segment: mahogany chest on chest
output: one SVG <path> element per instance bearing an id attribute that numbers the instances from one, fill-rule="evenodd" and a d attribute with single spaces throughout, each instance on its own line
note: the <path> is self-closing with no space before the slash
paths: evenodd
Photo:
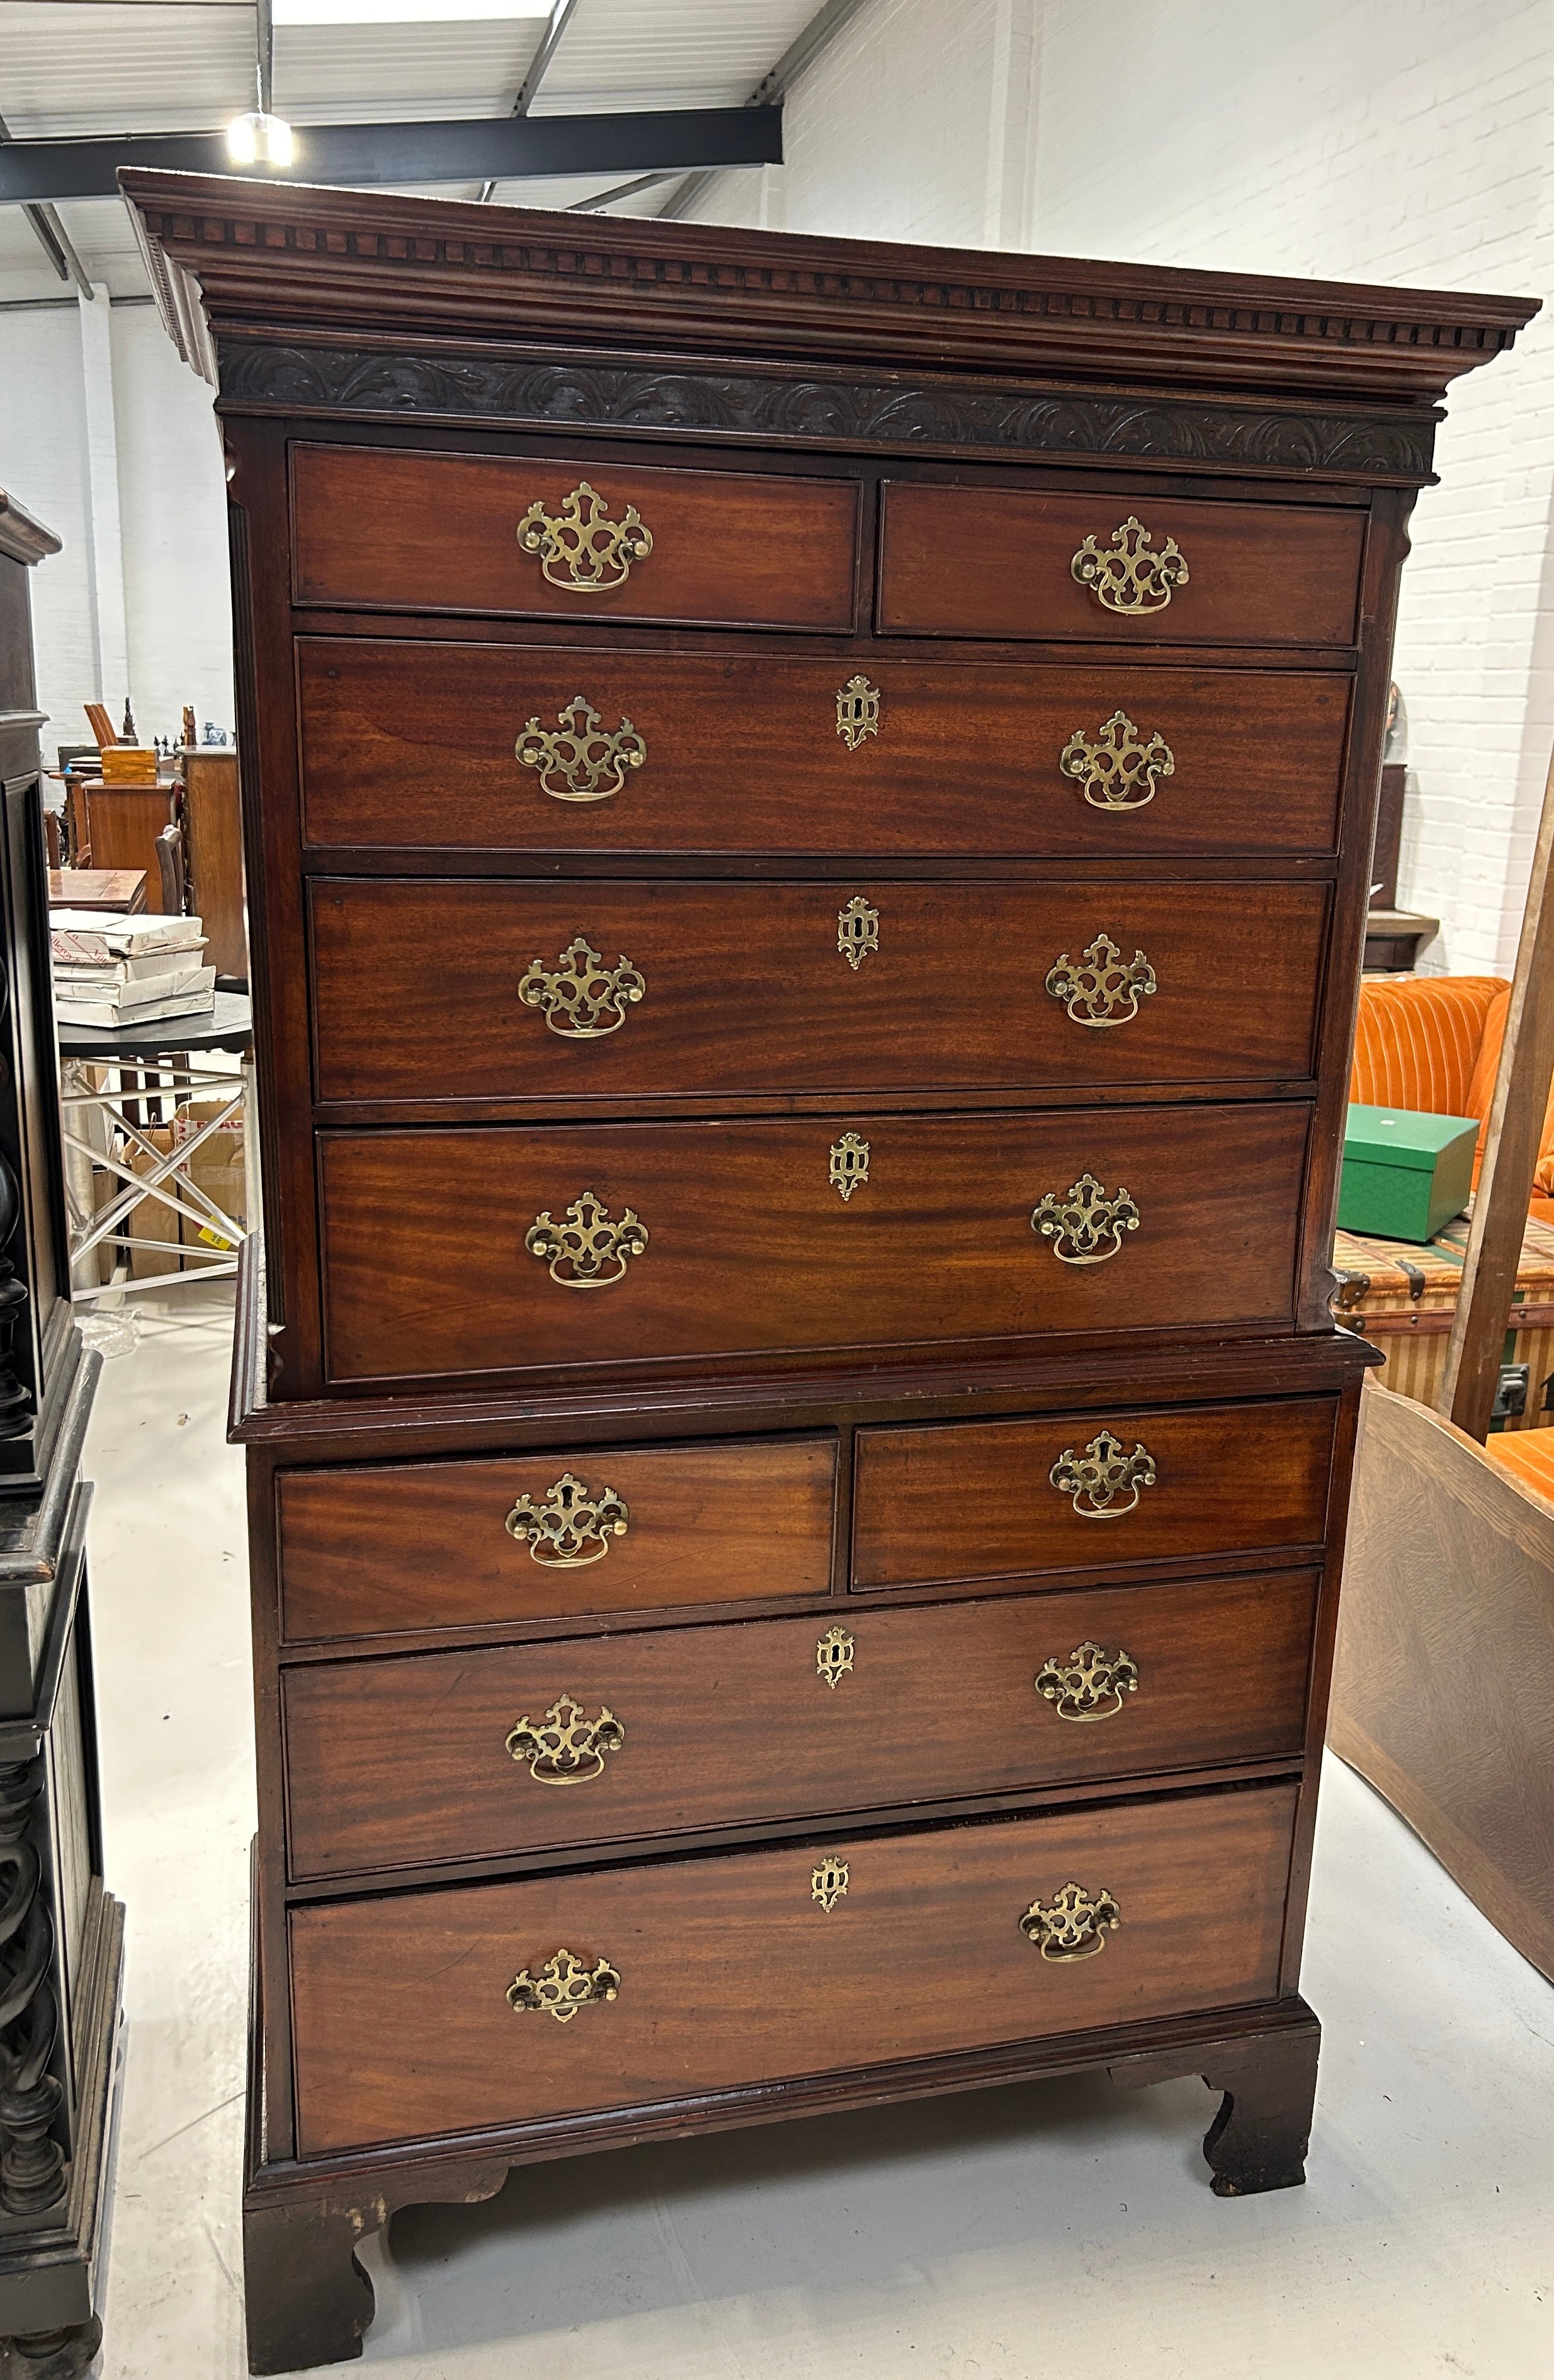
<path id="1" fill-rule="evenodd" d="M 1224 2193 L 1302 2180 L 1318 2031 L 1297 1984 L 1355 1403 L 1367 1351 L 1329 1318 L 1331 1224 L 1399 570 L 1445 381 L 1510 343 L 1524 305 L 631 224 L 138 174 L 126 176 L 171 328 L 214 381 L 229 450 L 248 859 L 263 1119 L 264 1261 L 247 1269 L 234 1427 L 250 1450 L 261 1786 L 248 2224 L 251 2355 L 261 2372 L 352 2354 L 372 2306 L 351 2244 L 400 2203 L 488 2194 L 514 2165 L 642 2139 L 1102 2064 L 1125 2082 L 1200 2072 L 1229 2095 L 1205 2146 Z"/>

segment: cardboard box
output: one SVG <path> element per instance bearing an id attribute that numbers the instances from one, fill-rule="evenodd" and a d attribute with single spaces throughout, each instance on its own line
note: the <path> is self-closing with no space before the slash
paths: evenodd
<path id="1" fill-rule="evenodd" d="M 187 1162 L 190 1178 L 235 1223 L 246 1224 L 246 1174 L 241 1111 L 193 1149 Z M 173 1128 L 178 1147 L 191 1143 L 226 1102 L 218 1094 L 191 1099 L 180 1108 Z M 198 1225 L 185 1216 L 182 1233 L 185 1246 L 201 1246 L 213 1256 L 232 1253 L 232 1244 L 213 1225 Z"/>
<path id="2" fill-rule="evenodd" d="M 147 1279 L 177 1272 L 182 1269 L 179 1215 L 157 1197 L 146 1196 L 129 1211 L 124 1229 L 132 1242 L 155 1244 L 132 1245 L 129 1250 L 131 1278 Z M 148 1175 L 173 1148 L 173 1129 L 169 1126 L 143 1126 L 140 1127 L 157 1152 L 155 1156 L 127 1140 L 124 1155 L 137 1175 Z"/>
<path id="3" fill-rule="evenodd" d="M 1473 1163 L 1479 1126 L 1475 1120 L 1351 1104 L 1348 1111 L 1337 1223 L 1343 1230 L 1423 1245 L 1466 1207 L 1471 1194 Z"/>

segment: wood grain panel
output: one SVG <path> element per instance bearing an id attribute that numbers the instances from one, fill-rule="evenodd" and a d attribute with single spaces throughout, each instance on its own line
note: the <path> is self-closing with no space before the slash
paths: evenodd
<path id="1" fill-rule="evenodd" d="M 836 1460 L 834 1439 L 807 1439 L 521 1453 L 485 1459 L 290 1471 L 278 1476 L 276 1498 L 284 1637 L 301 1641 L 591 1613 L 826 1593 L 829 1582 Z M 612 1490 L 628 1507 L 627 1532 L 606 1538 L 604 1557 L 577 1568 L 549 1568 L 506 1531 L 505 1519 L 521 1495 L 543 1507 L 554 1483 L 569 1472 L 594 1496 Z"/>
<path id="2" fill-rule="evenodd" d="M 1340 673 L 1153 668 L 1124 652 L 1106 666 L 865 660 L 881 698 L 879 733 L 850 751 L 837 732 L 837 697 L 857 662 L 393 639 L 300 638 L 296 646 L 307 841 L 331 846 L 630 852 L 784 852 L 1087 856 L 1328 852 L 1333 848 L 1352 682 Z M 628 717 L 648 749 L 618 795 L 587 804 L 555 800 L 515 753 L 529 719 L 549 730 L 580 692 L 614 733 Z M 1174 771 L 1141 808 L 1098 810 L 1058 764 L 1076 731 L 1091 741 L 1120 708 L 1146 741 L 1158 733 L 1174 757 Z"/>
<path id="3" fill-rule="evenodd" d="M 300 1878 L 640 1838 L 682 1830 L 1186 1769 L 1301 1752 L 1316 1575 L 1292 1571 L 1269 1576 L 848 1613 L 853 1666 L 832 1685 L 817 1670 L 825 1619 L 778 1621 L 288 1670 L 283 1681 L 292 1874 Z M 626 1736 L 599 1775 L 568 1786 L 542 1783 L 504 1747 L 520 1717 L 538 1722 L 565 1695 L 592 1718 L 607 1707 Z M 1108 1718 L 1066 1721 L 1034 1688 L 1038 1673 L 1091 1640 L 1134 1661 L 1139 1682 Z"/>
<path id="4" fill-rule="evenodd" d="M 290 1915 L 300 2154 L 516 2123 L 565 2112 L 695 2097 L 733 2085 L 1258 2001 L 1275 1989 L 1294 1799 L 1291 1788 L 1274 1787 L 823 1844 L 296 1910 Z M 1046 1961 L 1020 1930 L 1022 1913 L 1071 1881 L 1114 1897 L 1122 1920 L 1099 1954 L 1069 1965 Z M 569 2023 L 508 2006 L 515 1974 L 538 1970 L 564 1946 L 590 1965 L 607 1958 L 621 1977 L 617 1999 L 583 2008 Z M 813 1900 L 812 1873 L 822 1856 L 848 1862 L 848 1893 L 827 1913 Z"/>
<path id="5" fill-rule="evenodd" d="M 1104 1406 L 1088 1413 L 986 1423 L 865 1428 L 858 1434 L 853 1515 L 853 1584 L 862 1588 L 1019 1575 L 1073 1566 L 1196 1558 L 1287 1545 L 1320 1545 L 1325 1530 L 1337 1403 L 1328 1398 L 1169 1411 Z M 1070 1450 L 1083 1450 L 1105 1429 L 1130 1453 L 1142 1442 L 1154 1461 L 1156 1476 L 1132 1509 L 1104 1520 L 1081 1516 L 1070 1493 L 1053 1487 L 1050 1470 Z"/>
<path id="6" fill-rule="evenodd" d="M 1122 645 L 1259 643 L 1340 647 L 1354 643 L 1364 516 L 1361 511 L 1191 502 L 1173 497 L 891 482 L 883 488 L 878 625 L 883 631 L 961 637 L 1106 638 Z M 1103 554 L 1128 516 L 1141 520 L 1157 554 L 1174 538 L 1189 574 L 1162 607 L 1131 614 L 1109 609 L 1072 574 L 1072 560 L 1091 534 Z"/>
<path id="7" fill-rule="evenodd" d="M 314 880 L 311 910 L 318 1095 L 325 1100 L 530 1099 L 961 1087 L 1022 1092 L 1105 1085 L 1269 1081 L 1309 1073 L 1328 894 L 1323 885 L 1238 885 L 1232 904 L 1221 885 L 890 883 L 861 877 L 857 892 L 877 914 L 878 948 L 853 965 L 838 947 L 838 914 L 855 893 L 849 884 L 705 885 L 401 880 Z M 554 974 L 578 935 L 608 968 L 628 955 L 647 987 L 606 1038 L 564 1038 L 518 991 L 532 961 Z M 1103 934 L 1129 965 L 1142 949 L 1157 983 L 1125 1023 L 1085 1026 L 1045 985 L 1060 956 L 1075 962 Z"/>
<path id="8" fill-rule="evenodd" d="M 1295 1105 L 945 1115 L 846 1114 L 806 1121 L 326 1134 L 320 1141 L 326 1360 L 333 1381 L 521 1372 L 526 1369 L 1190 1325 L 1289 1325 L 1307 1111 Z M 561 1224 L 570 1204 L 591 1191 L 618 1226 L 629 1208 L 649 1232 L 647 1247 L 612 1284 L 579 1293 L 557 1281 L 524 1241 L 542 1211 Z M 1088 1170 L 1113 1194 L 1126 1186 L 1144 1220 L 1107 1261 L 1062 1262 L 1031 1225 L 1043 1196 L 1065 1196 Z M 830 1178 L 830 1151 L 850 1129 L 869 1141 L 870 1177 L 844 1202 Z"/>
<path id="9" fill-rule="evenodd" d="M 847 630 L 853 618 L 858 489 L 850 480 L 620 467 L 593 458 L 566 461 L 303 445 L 293 451 L 292 476 L 294 596 L 297 602 L 581 619 L 690 621 Z M 600 592 L 550 582 L 538 556 L 520 550 L 518 527 L 536 499 L 552 517 L 585 480 L 607 504 L 609 520 L 620 524 L 632 504 L 654 539 L 651 553 L 632 563 L 624 582 Z"/>

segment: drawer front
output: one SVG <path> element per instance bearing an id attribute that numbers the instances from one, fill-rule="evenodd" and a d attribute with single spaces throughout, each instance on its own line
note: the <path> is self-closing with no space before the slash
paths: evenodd
<path id="1" fill-rule="evenodd" d="M 298 1910 L 289 1916 L 299 2153 L 513 2125 L 562 2114 L 650 2104 L 798 2077 L 1264 2000 L 1276 1992 L 1295 1791 L 1278 1785 L 883 1838 L 865 1838 Z M 1102 1949 L 1066 1961 L 1042 1955 L 1043 1916 L 1071 1882 L 1094 1904 L 1076 1908 L 1071 1932 Z M 603 1992 L 561 2022 L 530 2001 L 557 1989 L 568 1953 Z"/>
<path id="2" fill-rule="evenodd" d="M 602 1450 L 283 1473 L 276 1483 L 283 1637 L 302 1641 L 826 1593 L 830 1576 L 836 1463 L 835 1440 L 816 1439 Z"/>
<path id="3" fill-rule="evenodd" d="M 388 639 L 301 638 L 297 647 L 306 839 L 314 845 L 360 848 L 921 854 L 1101 857 L 1228 853 L 1273 856 L 1333 850 L 1352 683 L 1339 672 L 1152 669 L 1124 655 L 1106 667 L 731 657 Z M 879 698 L 877 714 L 838 733 L 838 700 L 858 674 Z M 576 699 L 598 717 L 601 742 L 581 751 L 568 740 L 588 725 L 570 714 Z"/>
<path id="4" fill-rule="evenodd" d="M 846 632 L 853 624 L 859 491 L 851 481 L 620 467 L 599 461 L 483 457 L 305 445 L 293 452 L 294 594 L 299 603 L 493 614 L 764 625 Z"/>
<path id="5" fill-rule="evenodd" d="M 816 1617 L 289 1670 L 283 1678 L 291 1871 L 298 1879 L 620 1840 L 754 1820 L 797 1818 L 1095 1779 L 1131 1778 L 1301 1752 L 1316 1573 L 1290 1571 L 1266 1576 L 848 1613 L 841 1623 Z"/>
<path id="6" fill-rule="evenodd" d="M 1192 1326 L 1290 1327 L 1308 1109 L 1291 1104 L 947 1116 L 851 1114 L 807 1121 L 328 1134 L 320 1138 L 326 1363 L 335 1383 L 699 1357 Z"/>
<path id="7" fill-rule="evenodd" d="M 1309 1075 L 1328 897 L 1325 886 L 1224 884 L 1016 886 L 885 882 L 733 885 L 323 880 L 311 888 L 317 1089 L 324 1100 L 505 1099 L 968 1087 L 1022 1093 L 1113 1084 L 1269 1082 Z"/>
<path id="8" fill-rule="evenodd" d="M 1365 516 L 1361 511 L 1200 503 L 1154 495 L 1072 494 L 899 482 L 884 488 L 878 625 L 883 632 L 964 637 L 1096 639 L 1132 644 L 1274 644 L 1345 647 L 1354 644 Z"/>
<path id="9" fill-rule="evenodd" d="M 851 1580 L 858 1588 L 1014 1577 L 1064 1569 L 1205 1557 L 1324 1542 L 1337 1405 L 1329 1399 L 1180 1410 L 1120 1409 L 998 1422 L 864 1428 L 857 1436 Z"/>

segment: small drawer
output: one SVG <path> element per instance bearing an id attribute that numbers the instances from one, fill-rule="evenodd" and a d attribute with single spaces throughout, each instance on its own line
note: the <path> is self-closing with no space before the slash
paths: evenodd
<path id="1" fill-rule="evenodd" d="M 829 1585 L 837 1456 L 833 1439 L 819 1438 L 579 1451 L 420 1463 L 282 1472 L 276 1484 L 283 1638 L 301 1642 L 609 1612 L 824 1594 Z"/>
<path id="2" fill-rule="evenodd" d="M 1179 1410 L 1105 1409 L 1068 1416 L 861 1430 L 857 1438 L 852 1575 L 856 1588 L 941 1584 L 1221 1555 L 1323 1543 L 1337 1405 L 1325 1398 Z"/>
<path id="3" fill-rule="evenodd" d="M 298 2148 L 303 2157 L 373 2143 L 521 2126 L 561 2114 L 643 2107 L 797 2078 L 1267 2000 L 1276 1994 L 1295 1801 L 1292 1786 L 1195 1794 L 907 1834 L 835 1838 L 785 1848 L 295 1909 L 289 1914 Z"/>
<path id="4" fill-rule="evenodd" d="M 317 637 L 296 641 L 306 841 L 314 847 L 668 853 L 905 854 L 1071 857 L 1329 853 L 1334 847 L 1352 681 L 1335 670 L 1160 669 L 1124 655 L 1105 667 L 884 659 L 719 656 L 593 648 Z"/>
<path id="5" fill-rule="evenodd" d="M 288 1670 L 283 1679 L 291 1875 L 302 1879 L 619 1841 L 750 1821 L 793 1819 L 1091 1780 L 1140 1777 L 1301 1753 L 1317 1573 L 1291 1571 L 1266 1575 L 847 1613 L 840 1622 L 814 1617 Z"/>
<path id="6" fill-rule="evenodd" d="M 1108 1085 L 1268 1084 L 1309 1075 L 1328 900 L 1324 885 L 1238 883 L 1232 906 L 1221 883 L 1156 887 L 1082 880 L 1039 886 L 881 881 L 849 884 L 532 883 L 520 880 L 314 880 L 310 903 L 318 1097 L 326 1101 L 531 1100 L 966 1087 L 1022 1096 Z"/>
<path id="7" fill-rule="evenodd" d="M 620 467 L 600 460 L 478 456 L 308 444 L 292 450 L 293 598 L 300 604 L 521 616 L 748 625 L 845 631 L 853 625 L 858 493 L 854 481 Z"/>
<path id="8" fill-rule="evenodd" d="M 332 1383 L 584 1369 L 591 1366 L 1029 1338 L 1053 1333 L 1291 1327 L 1309 1108 L 1292 1103 L 948 1114 L 846 1112 L 812 1119 L 326 1133 L 320 1137 L 326 1363 Z"/>
<path id="9" fill-rule="evenodd" d="M 882 632 L 995 638 L 1081 638 L 1127 644 L 1352 646 L 1355 640 L 1365 516 L 1362 510 L 1205 503 L 1156 495 L 1050 493 L 1029 490 L 895 481 L 882 491 L 882 556 L 877 623 Z"/>

